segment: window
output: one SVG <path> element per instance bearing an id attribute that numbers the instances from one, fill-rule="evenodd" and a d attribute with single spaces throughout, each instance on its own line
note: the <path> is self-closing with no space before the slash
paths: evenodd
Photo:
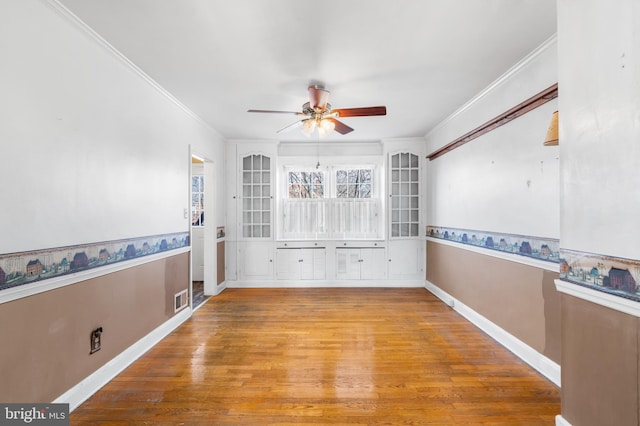
<path id="1" fill-rule="evenodd" d="M 286 194 L 281 201 L 282 225 L 279 232 L 284 239 L 318 239 L 322 238 L 349 239 L 380 238 L 382 226 L 380 211 L 381 200 L 375 196 L 374 185 L 375 167 L 351 167 L 339 166 L 307 171 L 302 167 L 293 166 L 284 168 L 284 176 L 283 188 Z"/>
<path id="2" fill-rule="evenodd" d="M 291 168 L 286 171 L 287 183 L 287 198 L 283 200 L 283 226 L 285 238 L 317 238 L 326 236 L 326 211 L 325 188 L 325 173 L 319 170 L 305 171 L 298 168 Z"/>
<path id="3" fill-rule="evenodd" d="M 193 175 L 192 178 L 192 226 L 204 226 L 204 176 L 200 175 Z"/>
<path id="4" fill-rule="evenodd" d="M 323 172 L 290 171 L 288 174 L 288 197 L 297 199 L 302 198 L 324 198 L 325 191 L 324 176 Z"/>
<path id="5" fill-rule="evenodd" d="M 372 194 L 372 169 L 340 169 L 336 171 L 336 198 L 371 198 Z"/>
<path id="6" fill-rule="evenodd" d="M 419 160 L 418 156 L 410 153 L 399 153 L 391 156 L 391 237 L 414 237 L 419 236 Z"/>
<path id="7" fill-rule="evenodd" d="M 243 158 L 242 175 L 242 219 L 243 229 L 242 233 L 244 238 L 267 238 L 271 236 L 271 185 L 270 158 L 262 155 L 250 155 Z"/>

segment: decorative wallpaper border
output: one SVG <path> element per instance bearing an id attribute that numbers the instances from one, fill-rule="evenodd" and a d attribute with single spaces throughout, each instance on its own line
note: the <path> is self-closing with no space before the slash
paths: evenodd
<path id="1" fill-rule="evenodd" d="M 560 275 L 560 280 L 587 287 L 613 295 L 636 301 L 640 301 L 639 285 L 640 281 L 640 260 L 634 260 L 565 249 L 561 249 Z"/>
<path id="2" fill-rule="evenodd" d="M 485 249 L 503 252 L 555 263 L 560 263 L 561 258 L 558 239 L 500 233 L 495 232 L 445 227 L 431 226 L 426 226 L 426 236 L 438 239 L 442 239 Z"/>
<path id="3" fill-rule="evenodd" d="M 14 253 L 0 255 L 0 291 L 78 272 L 101 267 L 115 263 L 127 261 L 145 256 L 189 246 L 189 232 L 176 233 L 141 237 L 40 250 Z"/>

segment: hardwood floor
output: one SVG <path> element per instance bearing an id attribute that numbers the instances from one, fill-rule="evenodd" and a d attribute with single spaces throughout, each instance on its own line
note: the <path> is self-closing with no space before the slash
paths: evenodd
<path id="1" fill-rule="evenodd" d="M 423 289 L 361 289 L 228 289 L 219 296 L 212 297 L 185 323 L 73 412 L 70 419 L 72 425 L 90 424 L 207 425 L 379 424 L 498 425 L 553 425 L 555 415 L 560 413 L 560 395 L 557 387 Z"/>

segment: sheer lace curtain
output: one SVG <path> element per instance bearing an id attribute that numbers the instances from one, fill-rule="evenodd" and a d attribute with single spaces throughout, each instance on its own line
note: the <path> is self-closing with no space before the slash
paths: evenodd
<path id="1" fill-rule="evenodd" d="M 307 198 L 309 199 L 283 199 L 283 237 L 287 239 L 312 239 L 327 238 L 329 233 L 327 227 L 327 199 Z"/>
<path id="2" fill-rule="evenodd" d="M 378 217 L 380 208 L 380 204 L 379 200 L 374 198 L 358 199 L 332 199 L 332 238 L 348 239 L 379 238 L 379 222 Z"/>
<path id="3" fill-rule="evenodd" d="M 313 239 L 328 238 L 349 239 L 380 238 L 380 200 L 375 198 L 359 199 L 342 199 L 338 198 L 324 199 L 283 199 L 283 237 L 287 239 Z"/>

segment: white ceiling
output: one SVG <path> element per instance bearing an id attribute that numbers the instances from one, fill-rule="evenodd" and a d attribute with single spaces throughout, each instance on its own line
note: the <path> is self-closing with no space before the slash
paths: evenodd
<path id="1" fill-rule="evenodd" d="M 308 99 L 307 85 L 321 82 L 331 93 L 330 102 L 333 108 L 344 108 L 387 105 L 387 116 L 343 118 L 356 131 L 344 136 L 333 131 L 328 140 L 376 140 L 386 138 L 420 137 L 500 76 L 556 32 L 556 0 L 334 0 L 314 1 L 291 0 L 58 0 L 169 92 L 228 139 L 260 139 L 305 140 L 298 129 L 276 135 L 278 130 L 297 120 L 289 115 L 246 113 L 247 109 L 266 109 L 298 111 Z"/>

